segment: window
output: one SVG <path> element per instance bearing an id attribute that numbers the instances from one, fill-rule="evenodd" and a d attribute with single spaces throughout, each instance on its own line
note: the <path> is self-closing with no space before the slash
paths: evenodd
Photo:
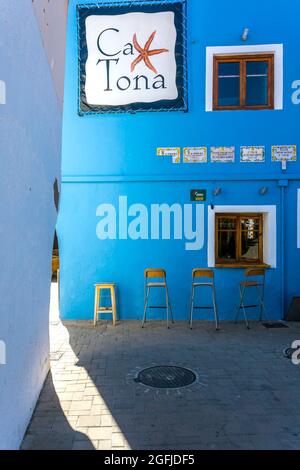
<path id="1" fill-rule="evenodd" d="M 274 54 L 245 54 L 247 55 L 214 56 L 213 89 L 213 110 L 240 110 L 263 109 L 274 109 Z"/>
<path id="2" fill-rule="evenodd" d="M 231 265 L 238 264 L 240 265 L 263 264 L 263 214 L 223 214 L 216 214 L 216 221 L 215 252 L 216 265 Z"/>

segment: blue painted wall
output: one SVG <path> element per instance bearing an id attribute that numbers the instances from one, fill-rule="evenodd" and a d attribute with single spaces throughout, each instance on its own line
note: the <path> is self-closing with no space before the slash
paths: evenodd
<path id="1" fill-rule="evenodd" d="M 79 117 L 77 113 L 78 72 L 76 5 L 78 1 L 72 0 L 69 8 L 63 142 L 63 184 L 59 230 L 61 257 L 61 316 L 66 319 L 91 319 L 93 315 L 94 283 L 112 281 L 117 283 L 120 318 L 141 318 L 143 307 L 143 271 L 145 267 L 158 266 L 166 268 L 169 276 L 170 292 L 176 318 L 186 320 L 192 267 L 207 267 L 207 211 L 216 185 L 222 187 L 222 192 L 214 202 L 219 205 L 277 205 L 277 268 L 268 271 L 267 306 L 273 318 L 282 318 L 282 287 L 284 283 L 284 304 L 285 310 L 293 295 L 300 294 L 296 279 L 299 275 L 300 255 L 296 242 L 296 191 L 299 186 L 300 162 L 288 164 L 288 171 L 282 172 L 280 164 L 271 162 L 271 145 L 296 144 L 300 150 L 298 126 L 300 107 L 292 103 L 292 82 L 300 78 L 300 63 L 294 58 L 298 56 L 300 43 L 297 19 L 300 7 L 296 5 L 290 8 L 280 0 L 273 1 L 271 12 L 269 1 L 254 0 L 241 7 L 239 0 L 231 0 L 225 3 L 221 0 L 210 1 L 188 0 L 188 53 L 189 113 L 144 113 L 133 115 L 110 115 Z M 241 38 L 244 27 L 251 28 L 248 44 L 284 44 L 284 109 L 279 111 L 249 111 L 205 112 L 206 46 L 245 45 Z M 150 209 L 151 204 L 173 203 L 190 204 L 190 190 L 194 188 L 207 189 L 208 199 L 205 204 L 204 247 L 198 251 L 185 251 L 185 241 L 117 240 L 100 241 L 96 236 L 97 217 L 96 210 L 100 203 L 117 204 L 119 195 L 127 195 L 129 204 L 143 203 Z M 223 146 L 236 145 L 236 164 L 227 164 L 175 165 L 168 159 L 156 157 L 156 147 Z M 242 275 L 241 269 L 215 269 L 221 319 L 231 319 L 238 299 L 237 285 Z M 239 147 L 243 145 L 266 145 L 266 163 L 239 163 Z M 278 180 L 288 180 L 288 187 L 282 200 Z M 259 196 L 259 190 L 263 186 L 270 188 L 266 196 Z M 284 253 L 281 248 L 284 236 Z"/>

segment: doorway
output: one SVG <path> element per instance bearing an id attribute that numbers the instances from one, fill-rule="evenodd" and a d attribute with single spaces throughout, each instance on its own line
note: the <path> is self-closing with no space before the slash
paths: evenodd
<path id="1" fill-rule="evenodd" d="M 52 277 L 51 281 L 50 304 L 50 323 L 59 321 L 59 270 L 60 266 L 59 259 L 59 250 L 58 239 L 56 231 L 55 232 L 53 245 L 52 258 Z"/>

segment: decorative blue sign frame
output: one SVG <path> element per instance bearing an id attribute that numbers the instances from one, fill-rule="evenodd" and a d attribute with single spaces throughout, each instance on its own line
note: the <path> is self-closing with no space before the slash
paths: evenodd
<path id="1" fill-rule="evenodd" d="M 79 108 L 78 112 L 80 116 L 93 114 L 114 113 L 158 112 L 163 111 L 178 111 L 187 112 L 188 108 L 187 76 L 186 17 L 186 0 L 171 0 L 167 2 L 163 0 L 144 1 L 108 2 L 99 2 L 91 4 L 77 5 L 78 37 L 79 73 Z M 175 52 L 175 56 L 177 69 L 176 82 L 178 93 L 177 99 L 173 100 L 162 100 L 149 103 L 145 102 L 137 102 L 124 105 L 92 105 L 88 103 L 85 90 L 86 78 L 86 64 L 88 56 L 86 33 L 86 19 L 92 15 L 120 15 L 133 12 L 147 13 L 170 12 L 170 11 L 175 13 L 175 26 L 177 34 Z"/>

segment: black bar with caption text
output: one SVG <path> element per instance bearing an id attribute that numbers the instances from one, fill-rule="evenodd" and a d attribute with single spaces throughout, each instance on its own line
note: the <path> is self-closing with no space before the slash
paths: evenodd
<path id="1" fill-rule="evenodd" d="M 245 464 L 249 465 L 258 463 L 262 465 L 270 466 L 270 464 L 287 468 L 288 465 L 299 465 L 299 451 L 293 451 L 212 451 L 119 451 L 76 451 L 68 452 L 66 456 L 68 463 L 68 468 L 72 464 L 82 465 L 84 469 L 90 462 L 94 464 L 100 469 L 113 467 L 123 469 L 138 469 L 143 467 L 147 467 L 151 468 L 155 467 L 176 468 L 198 468 L 207 465 L 210 467 L 214 464 L 225 466 L 229 464 L 231 469 L 238 468 Z M 0 461 L 2 464 L 14 462 L 22 464 L 43 458 L 40 453 L 47 453 L 47 463 L 50 465 L 61 461 L 63 452 L 59 452 L 55 451 L 29 451 L 16 452 L 6 451 L 0 452 Z"/>

